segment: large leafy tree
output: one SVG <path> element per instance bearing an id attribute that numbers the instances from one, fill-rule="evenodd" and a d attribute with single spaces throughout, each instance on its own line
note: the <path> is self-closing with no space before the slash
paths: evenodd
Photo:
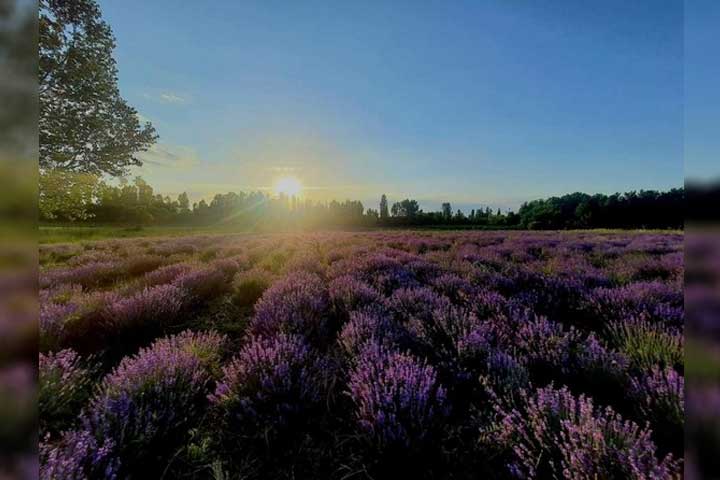
<path id="1" fill-rule="evenodd" d="M 394 217 L 403 217 L 412 218 L 418 215 L 420 212 L 419 203 L 415 200 L 410 199 L 406 199 L 399 202 L 392 204 L 391 212 Z"/>
<path id="2" fill-rule="evenodd" d="M 120 95 L 117 83 L 117 68 L 112 53 L 116 43 L 110 27 L 102 18 L 100 10 L 95 0 L 39 0 L 39 36 L 40 166 L 42 170 L 55 169 L 99 175 L 121 176 L 127 173 L 129 167 L 143 164 L 135 155 L 149 148 L 157 139 L 156 131 L 149 122 L 141 125 L 136 112 Z"/>

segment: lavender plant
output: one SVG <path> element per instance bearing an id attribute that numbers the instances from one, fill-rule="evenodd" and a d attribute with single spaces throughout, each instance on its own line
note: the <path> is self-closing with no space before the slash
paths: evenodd
<path id="1" fill-rule="evenodd" d="M 76 413 L 81 409 L 89 397 L 92 378 L 92 372 L 74 350 L 66 349 L 55 353 L 39 354 L 38 408 L 40 423 L 40 435 L 44 437 L 46 433 L 56 433 L 69 428 L 74 422 Z"/>
<path id="2" fill-rule="evenodd" d="M 437 437 L 443 417 L 447 415 L 449 410 L 445 389 L 437 381 L 435 370 L 431 367 L 406 354 L 396 352 L 374 343 L 370 343 L 361 351 L 356 365 L 351 372 L 348 387 L 349 394 L 356 407 L 355 414 L 358 427 L 372 445 L 379 450 L 393 449 L 399 447 L 412 450 L 421 449 Z"/>
<path id="3" fill-rule="evenodd" d="M 176 336 L 158 340 L 150 347 L 142 350 L 134 356 L 123 359 L 118 367 L 104 378 L 99 391 L 92 400 L 82 419 L 83 427 L 92 437 L 106 445 L 112 445 L 112 450 L 123 462 L 123 471 L 130 474 L 150 459 L 167 456 L 170 451 L 186 434 L 188 428 L 196 422 L 205 402 L 211 378 L 211 369 L 216 368 L 225 338 L 213 333 L 204 334 L 184 332 Z M 90 449 L 90 455 L 99 455 L 98 451 Z"/>
<path id="4" fill-rule="evenodd" d="M 210 399 L 224 420 L 227 433 L 232 437 L 263 439 L 273 437 L 299 421 L 309 419 L 308 415 L 318 406 L 323 397 L 325 380 L 329 366 L 308 345 L 301 336 L 281 333 L 271 337 L 253 337 L 230 364 L 223 368 L 223 376 Z"/>
<path id="5" fill-rule="evenodd" d="M 296 272 L 273 284 L 256 304 L 255 313 L 251 323 L 251 331 L 258 335 L 272 335 L 279 332 L 303 335 L 314 341 L 326 339 L 331 332 L 330 313 L 330 302 L 327 289 L 320 278 L 312 274 L 301 272 Z"/>
<path id="6" fill-rule="evenodd" d="M 507 415 L 504 421 L 505 433 L 509 435 L 515 459 L 510 466 L 510 473 L 517 478 L 555 478 L 578 479 L 613 478 L 636 479 L 673 479 L 679 475 L 681 465 L 670 456 L 658 459 L 650 431 L 622 418 L 611 409 L 597 409 L 589 398 L 583 396 L 575 397 L 566 388 L 558 389 L 547 387 L 527 395 L 523 411 L 514 410 Z"/>

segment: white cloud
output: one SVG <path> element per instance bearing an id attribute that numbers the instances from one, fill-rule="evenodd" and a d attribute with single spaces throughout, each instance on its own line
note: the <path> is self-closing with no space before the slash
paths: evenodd
<path id="1" fill-rule="evenodd" d="M 168 91 L 161 91 L 161 92 L 152 94 L 150 93 L 144 93 L 142 97 L 162 103 L 179 105 L 186 104 L 190 102 L 190 98 L 188 95 L 182 94 L 176 92 Z"/>
<path id="2" fill-rule="evenodd" d="M 138 154 L 138 158 L 143 162 L 144 166 L 179 169 L 188 169 L 198 165 L 200 161 L 197 153 L 194 149 L 185 146 L 164 144 L 154 144 L 148 151 Z"/>
<path id="3" fill-rule="evenodd" d="M 173 93 L 161 93 L 159 97 L 160 99 L 161 100 L 167 103 L 186 103 L 187 99 L 186 98 Z"/>

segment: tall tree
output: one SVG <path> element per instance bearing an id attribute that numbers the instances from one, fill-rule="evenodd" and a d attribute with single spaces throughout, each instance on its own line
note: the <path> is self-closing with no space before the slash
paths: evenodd
<path id="1" fill-rule="evenodd" d="M 442 204 L 442 215 L 445 220 L 451 220 L 452 216 L 452 208 L 450 203 L 448 202 L 447 202 Z"/>
<path id="2" fill-rule="evenodd" d="M 190 207 L 188 196 L 186 192 L 182 192 L 184 193 L 179 194 L 177 200 L 179 208 L 181 214 L 186 214 L 190 211 L 189 205 Z"/>
<path id="3" fill-rule="evenodd" d="M 55 168 L 98 175 L 105 174 L 115 176 L 126 174 L 129 167 L 142 165 L 136 154 L 149 148 L 157 139 L 156 131 L 148 121 L 141 125 L 136 112 L 120 95 L 117 83 L 117 68 L 112 53 L 116 43 L 110 27 L 102 18 L 100 10 L 95 0 L 39 0 L 39 113 L 40 167 L 45 170 Z"/>
<path id="4" fill-rule="evenodd" d="M 379 207 L 380 209 L 379 215 L 381 220 L 385 220 L 390 217 L 389 216 L 389 211 L 387 198 L 385 194 L 382 194 Z"/>

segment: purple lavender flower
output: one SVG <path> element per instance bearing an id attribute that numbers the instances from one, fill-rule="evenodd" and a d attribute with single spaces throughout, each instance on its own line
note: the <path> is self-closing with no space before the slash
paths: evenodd
<path id="1" fill-rule="evenodd" d="M 380 450 L 395 447 L 410 449 L 420 448 L 437 434 L 437 428 L 449 409 L 444 388 L 438 384 L 435 371 L 431 366 L 421 363 L 412 356 L 392 351 L 375 343 L 368 343 L 359 356 L 357 363 L 351 373 L 348 386 L 350 395 L 356 407 L 356 417 L 360 431 Z"/>
<path id="2" fill-rule="evenodd" d="M 425 287 L 418 288 L 401 288 L 396 290 L 388 300 L 389 307 L 399 320 L 403 321 L 407 321 L 413 318 L 420 320 L 430 319 L 433 311 L 440 310 L 446 310 L 450 308 L 451 304 L 448 298 L 435 293 L 432 289 Z"/>
<path id="3" fill-rule="evenodd" d="M 430 283 L 437 292 L 455 302 L 470 302 L 479 290 L 467 280 L 454 273 L 442 273 L 431 279 Z"/>
<path id="4" fill-rule="evenodd" d="M 98 439 L 107 439 L 129 472 L 141 465 L 145 459 L 166 455 L 197 419 L 206 399 L 212 368 L 217 364 L 224 338 L 213 333 L 201 334 L 185 332 L 176 336 L 158 340 L 150 347 L 122 360 L 118 367 L 103 380 L 100 390 L 91 403 L 83 418 L 83 428 Z M 90 451 L 95 456 L 98 451 Z"/>
<path id="5" fill-rule="evenodd" d="M 328 365 L 309 347 L 301 336 L 281 333 L 272 337 L 253 337 L 234 360 L 223 369 L 223 376 L 210 400 L 223 414 L 229 430 L 251 437 L 271 432 L 276 433 L 311 413 L 321 400 L 324 389 L 324 378 Z"/>
<path id="6" fill-rule="evenodd" d="M 544 373 L 551 373 L 559 371 L 566 373 L 570 366 L 571 355 L 573 346 L 579 341 L 579 333 L 573 329 L 565 330 L 561 324 L 549 321 L 546 317 L 536 317 L 535 319 L 524 324 L 519 329 L 515 342 L 521 358 L 528 363 L 531 369 L 540 370 Z"/>
<path id="7" fill-rule="evenodd" d="M 210 266 L 213 270 L 221 272 L 225 277 L 228 280 L 232 279 L 234 276 L 244 265 L 241 260 L 237 260 L 232 258 L 220 258 L 211 262 Z"/>
<path id="8" fill-rule="evenodd" d="M 65 321 L 78 310 L 78 305 L 71 303 L 62 304 L 52 303 L 42 303 L 40 306 L 39 319 L 39 350 L 46 351 L 59 348 L 61 342 L 63 337 Z"/>
<path id="9" fill-rule="evenodd" d="M 149 287 L 127 298 L 120 298 L 108 305 L 107 323 L 110 330 L 115 332 L 123 330 L 153 329 L 165 324 L 178 315 L 183 306 L 185 292 L 172 284 L 162 284 L 154 287 Z"/>
<path id="10" fill-rule="evenodd" d="M 391 320 L 386 314 L 377 311 L 373 309 L 351 312 L 349 321 L 345 324 L 340 333 L 338 340 L 345 353 L 352 358 L 359 354 L 368 342 L 373 342 L 389 346 L 398 345 L 402 340 L 402 334 L 399 328 Z"/>
<path id="11" fill-rule="evenodd" d="M 684 317 L 682 289 L 663 282 L 654 281 L 652 282 L 638 282 L 615 288 L 599 288 L 594 290 L 587 300 L 590 311 L 599 318 L 605 320 L 623 320 L 630 317 L 646 316 L 652 321 L 657 321 L 672 325 L 682 325 Z"/>
<path id="12" fill-rule="evenodd" d="M 120 275 L 123 269 L 123 264 L 113 261 L 99 261 L 92 262 L 75 267 L 67 267 L 43 271 L 40 275 L 40 288 L 46 288 L 65 283 L 69 283 L 81 285 L 86 288 L 92 288 L 110 283 L 116 280 Z"/>
<path id="13" fill-rule="evenodd" d="M 64 304 L 56 304 L 52 303 L 41 306 L 40 313 L 40 351 L 46 351 L 70 347 L 82 352 L 98 350 L 104 346 L 97 340 L 107 335 L 108 306 L 119 300 L 119 296 L 114 292 L 92 292 L 88 294 L 81 294 L 73 297 Z"/>
<path id="14" fill-rule="evenodd" d="M 168 284 L 174 281 L 179 276 L 186 273 L 192 269 L 192 265 L 185 263 L 178 263 L 164 266 L 150 272 L 146 273 L 142 279 L 142 284 L 147 287 L 157 286 L 163 284 Z"/>
<path id="15" fill-rule="evenodd" d="M 654 367 L 648 374 L 633 378 L 630 383 L 630 396 L 640 417 L 649 422 L 655 431 L 659 441 L 666 445 L 673 445 L 675 451 L 682 451 L 683 429 L 685 416 L 684 401 L 684 394 L 685 384 L 684 377 L 671 368 L 661 369 Z"/>
<path id="16" fill-rule="evenodd" d="M 91 372 L 85 367 L 84 363 L 73 350 L 67 349 L 55 353 L 39 354 L 39 389 L 38 406 L 41 434 L 48 432 L 58 432 L 67 428 L 71 423 L 73 417 L 89 397 L 90 391 Z"/>
<path id="17" fill-rule="evenodd" d="M 529 383 L 529 374 L 525 367 L 519 363 L 516 359 L 507 353 L 497 350 L 493 350 L 487 356 L 485 373 L 481 375 L 481 381 L 491 387 L 496 394 L 502 394 L 507 398 L 511 398 L 516 393 L 527 387 Z"/>
<path id="18" fill-rule="evenodd" d="M 216 270 L 210 267 L 193 269 L 178 276 L 171 284 L 185 291 L 186 303 L 190 305 L 197 305 L 211 300 L 228 291 L 230 284 L 221 270 Z"/>
<path id="19" fill-rule="evenodd" d="M 406 267 L 398 260 L 383 253 L 374 253 L 372 254 L 339 261 L 332 265 L 329 273 L 331 277 L 350 274 L 366 282 L 382 293 L 389 293 L 398 288 L 409 288 L 418 286 L 418 282 L 413 272 Z"/>
<path id="20" fill-rule="evenodd" d="M 379 305 L 383 303 L 383 297 L 373 288 L 366 283 L 350 275 L 345 275 L 334 279 L 330 282 L 328 287 L 330 298 L 337 307 L 347 312 L 374 305 Z"/>
<path id="21" fill-rule="evenodd" d="M 635 423 L 625 420 L 608 407 L 605 411 L 596 409 L 590 399 L 584 396 L 574 397 L 566 388 L 558 389 L 549 387 L 539 389 L 532 395 L 525 395 L 525 404 L 521 411 L 515 410 L 508 414 L 503 421 L 504 433 L 509 435 L 514 456 L 510 471 L 516 478 L 585 478 L 672 479 L 679 475 L 680 466 L 670 455 L 658 461 L 656 449 L 649 430 L 638 427 Z"/>
<path id="22" fill-rule="evenodd" d="M 330 305 L 329 297 L 326 287 L 320 278 L 312 274 L 301 272 L 295 272 L 272 285 L 263 295 L 255 307 L 255 314 L 251 322 L 251 331 L 257 335 L 272 335 L 279 332 L 304 335 L 309 339 L 318 340 L 326 337 L 329 333 L 330 326 L 328 320 Z"/>
<path id="23" fill-rule="evenodd" d="M 94 478 L 101 478 L 111 480 L 119 479 L 120 460 L 115 454 L 115 445 L 112 439 L 94 436 L 91 432 L 84 430 L 66 432 L 58 443 L 51 443 L 47 437 L 40 444 L 39 452 L 40 462 L 40 470 L 39 479 L 44 480 L 74 480 Z"/>

